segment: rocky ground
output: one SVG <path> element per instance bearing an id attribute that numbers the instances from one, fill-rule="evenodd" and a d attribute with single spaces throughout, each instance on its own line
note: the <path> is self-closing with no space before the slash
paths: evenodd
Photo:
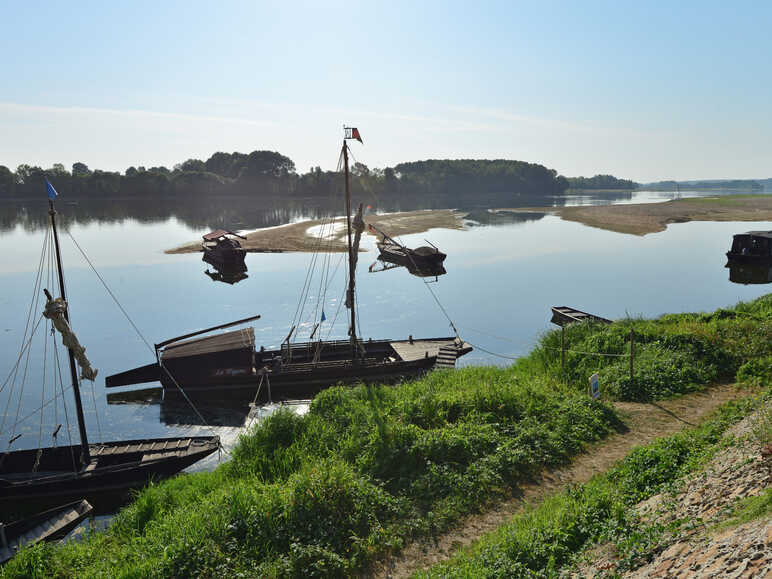
<path id="1" fill-rule="evenodd" d="M 759 518 L 737 525 L 731 518 L 741 500 L 763 494 L 772 482 L 772 457 L 753 432 L 758 427 L 759 421 L 772 415 L 768 408 L 745 419 L 731 430 L 731 437 L 725 447 L 717 453 L 705 468 L 682 483 L 676 490 L 654 496 L 636 506 L 644 525 L 659 525 L 667 529 L 657 543 L 651 561 L 619 575 L 617 568 L 618 562 L 613 548 L 609 545 L 598 545 L 585 556 L 588 561 L 580 565 L 573 577 L 617 576 L 643 578 L 668 577 L 724 578 L 745 577 L 772 577 L 772 517 L 769 513 Z"/>

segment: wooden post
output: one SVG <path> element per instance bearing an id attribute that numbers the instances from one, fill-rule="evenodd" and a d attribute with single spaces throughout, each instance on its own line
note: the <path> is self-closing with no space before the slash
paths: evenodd
<path id="1" fill-rule="evenodd" d="M 630 335 L 630 361 L 629 374 L 632 382 L 634 371 L 634 332 L 631 328 Z"/>
<path id="2" fill-rule="evenodd" d="M 565 326 L 561 326 L 561 368 L 564 372 L 565 368 Z"/>

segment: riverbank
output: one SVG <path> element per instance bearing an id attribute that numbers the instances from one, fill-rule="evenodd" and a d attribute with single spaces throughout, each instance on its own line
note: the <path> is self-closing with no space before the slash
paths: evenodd
<path id="1" fill-rule="evenodd" d="M 565 207 L 552 210 L 564 220 L 579 222 L 585 225 L 627 234 L 642 235 L 664 231 L 669 224 L 693 221 L 772 221 L 772 195 L 730 195 L 726 196 L 678 199 L 660 203 Z"/>
<path id="2" fill-rule="evenodd" d="M 718 382 L 767 380 L 772 370 L 772 297 L 772 293 L 752 302 L 706 314 L 667 315 L 655 320 L 624 320 L 607 326 L 577 325 L 566 328 L 566 366 L 561 364 L 559 331 L 547 334 L 531 353 L 508 368 L 484 367 L 432 373 L 420 380 L 391 387 L 330 388 L 316 397 L 306 415 L 278 411 L 241 439 L 228 462 L 212 472 L 178 477 L 143 490 L 132 505 L 120 512 L 108 530 L 74 544 L 37 546 L 26 550 L 1 571 L 0 575 L 89 576 L 349 576 L 372 572 L 374 564 L 396 554 L 417 540 L 443 536 L 472 514 L 491 509 L 520 493 L 541 473 L 565 465 L 591 445 L 633 426 L 626 414 L 614 409 L 614 402 L 673 398 Z M 594 400 L 587 395 L 587 377 L 595 371 L 601 375 L 602 400 Z M 635 373 L 630 377 L 627 339 L 635 331 Z"/>
<path id="3" fill-rule="evenodd" d="M 257 230 L 246 233 L 246 239 L 239 242 L 247 252 L 309 252 L 313 251 L 344 252 L 347 248 L 345 218 L 340 217 L 332 221 L 328 219 L 317 219 Z M 384 231 L 392 237 L 421 233 L 433 228 L 464 229 L 463 218 L 465 214 L 451 209 L 443 210 L 426 210 L 381 214 L 364 215 L 364 220 L 367 225 L 372 225 Z M 164 251 L 169 254 L 201 252 L 201 241 L 195 241 Z M 366 227 L 365 233 L 372 235 Z"/>

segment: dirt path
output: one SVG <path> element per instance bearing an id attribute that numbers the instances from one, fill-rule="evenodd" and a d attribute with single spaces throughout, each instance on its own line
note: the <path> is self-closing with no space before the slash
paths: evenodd
<path id="1" fill-rule="evenodd" d="M 635 447 L 699 423 L 712 411 L 726 401 L 747 395 L 748 391 L 737 390 L 733 385 L 717 385 L 706 391 L 652 404 L 619 402 L 615 404 L 629 430 L 625 433 L 613 435 L 593 445 L 567 465 L 561 468 L 545 472 L 539 481 L 522 487 L 521 496 L 507 500 L 482 513 L 470 516 L 460 522 L 456 528 L 437 539 L 408 545 L 398 556 L 384 562 L 376 569 L 375 576 L 392 578 L 405 577 L 449 558 L 459 549 L 470 544 L 481 536 L 507 522 L 527 504 L 539 502 L 544 497 L 564 489 L 570 484 L 586 482 L 594 475 L 609 469 L 614 463 L 625 456 Z"/>

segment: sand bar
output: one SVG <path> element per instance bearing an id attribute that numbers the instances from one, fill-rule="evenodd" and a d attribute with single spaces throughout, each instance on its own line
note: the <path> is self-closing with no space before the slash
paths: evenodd
<path id="1" fill-rule="evenodd" d="M 664 231 L 669 224 L 693 221 L 772 221 L 772 195 L 730 195 L 724 196 L 687 198 L 658 203 L 629 204 L 594 206 L 552 207 L 543 208 L 519 209 L 519 211 L 545 211 L 558 215 L 565 220 L 578 222 L 588 226 L 629 234 L 642 235 Z"/>
<path id="2" fill-rule="evenodd" d="M 341 252 L 347 249 L 345 218 L 339 216 L 332 225 L 329 220 L 318 219 L 252 231 L 246 235 L 247 240 L 241 240 L 242 247 L 248 252 L 299 252 L 320 251 Z M 363 218 L 367 224 L 372 224 L 393 237 L 424 232 L 432 228 L 464 229 L 463 218 L 465 213 L 448 209 L 444 210 L 416 211 L 367 215 Z M 197 240 L 166 251 L 171 254 L 201 252 L 201 241 Z M 317 234 L 312 236 L 309 231 Z"/>

